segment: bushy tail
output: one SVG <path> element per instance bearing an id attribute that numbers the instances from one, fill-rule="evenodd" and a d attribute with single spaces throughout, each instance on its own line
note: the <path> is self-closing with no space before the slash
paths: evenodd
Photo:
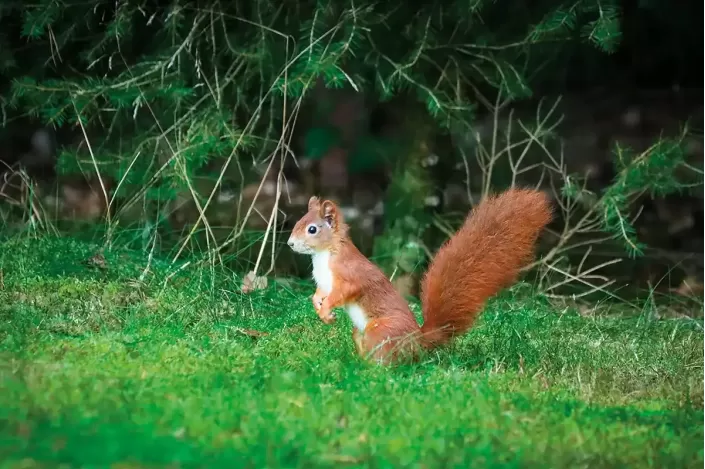
<path id="1" fill-rule="evenodd" d="M 546 194 L 532 189 L 510 189 L 500 194 L 483 199 L 472 211 L 459 231 L 440 248 L 423 278 L 421 296 L 424 322 L 421 329 L 424 344 L 428 347 L 435 347 L 469 330 L 487 300 L 516 281 L 520 269 L 533 259 L 534 245 L 541 231 L 552 220 L 552 207 Z"/>

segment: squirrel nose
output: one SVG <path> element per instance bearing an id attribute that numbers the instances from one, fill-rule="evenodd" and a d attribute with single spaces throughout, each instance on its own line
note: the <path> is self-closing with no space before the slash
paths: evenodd
<path id="1" fill-rule="evenodd" d="M 294 243 L 294 242 L 290 237 L 287 243 L 289 247 L 293 247 Z"/>

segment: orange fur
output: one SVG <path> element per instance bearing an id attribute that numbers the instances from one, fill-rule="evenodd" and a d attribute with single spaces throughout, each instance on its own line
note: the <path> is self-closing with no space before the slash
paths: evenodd
<path id="1" fill-rule="evenodd" d="M 366 258 L 353 244 L 347 234 L 347 227 L 336 205 L 330 201 L 320 202 L 315 196 L 309 200 L 309 211 L 296 223 L 288 242 L 294 251 L 314 256 L 314 276 L 318 286 L 312 302 L 320 318 L 328 324 L 334 320 L 332 309 L 345 307 L 354 323 L 353 337 L 358 353 L 384 362 L 397 360 L 408 354 L 415 356 L 420 347 L 434 348 L 469 329 L 488 299 L 515 281 L 521 268 L 532 258 L 534 245 L 539 233 L 553 218 L 548 199 L 542 192 L 525 189 L 511 189 L 501 194 L 484 199 L 470 214 L 462 227 L 438 252 L 424 277 L 422 285 L 423 326 L 419 327 L 406 302 L 379 268 Z"/>
<path id="2" fill-rule="evenodd" d="M 521 268 L 532 260 L 535 243 L 542 229 L 551 221 L 552 211 L 547 196 L 542 192 L 525 189 L 511 189 L 497 196 L 488 197 L 472 211 L 459 231 L 440 248 L 423 278 L 421 297 L 424 321 L 421 331 L 428 344 L 436 346 L 446 342 L 454 336 L 462 334 L 469 329 L 484 306 L 486 300 L 515 282 Z"/>

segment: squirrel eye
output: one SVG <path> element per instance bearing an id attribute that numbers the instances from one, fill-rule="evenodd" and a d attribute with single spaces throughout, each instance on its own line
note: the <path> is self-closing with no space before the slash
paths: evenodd
<path id="1" fill-rule="evenodd" d="M 310 225 L 307 230 L 309 234 L 313 235 L 314 234 L 317 232 L 317 227 L 314 225 Z"/>

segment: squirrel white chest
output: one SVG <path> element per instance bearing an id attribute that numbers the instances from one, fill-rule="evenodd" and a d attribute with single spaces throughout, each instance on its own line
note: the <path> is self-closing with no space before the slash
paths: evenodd
<path id="1" fill-rule="evenodd" d="M 333 285 L 333 275 L 329 265 L 330 257 L 330 253 L 328 251 L 317 253 L 312 256 L 313 269 L 313 277 L 318 287 L 324 295 L 328 295 L 332 291 Z"/>
<path id="2" fill-rule="evenodd" d="M 324 295 L 329 295 L 333 288 L 333 275 L 329 265 L 330 257 L 330 252 L 315 253 L 312 258 L 313 268 L 313 277 L 318 287 Z M 362 307 L 355 303 L 350 303 L 345 306 L 345 310 L 356 328 L 361 331 L 364 331 L 368 322 L 368 318 L 367 314 Z"/>

